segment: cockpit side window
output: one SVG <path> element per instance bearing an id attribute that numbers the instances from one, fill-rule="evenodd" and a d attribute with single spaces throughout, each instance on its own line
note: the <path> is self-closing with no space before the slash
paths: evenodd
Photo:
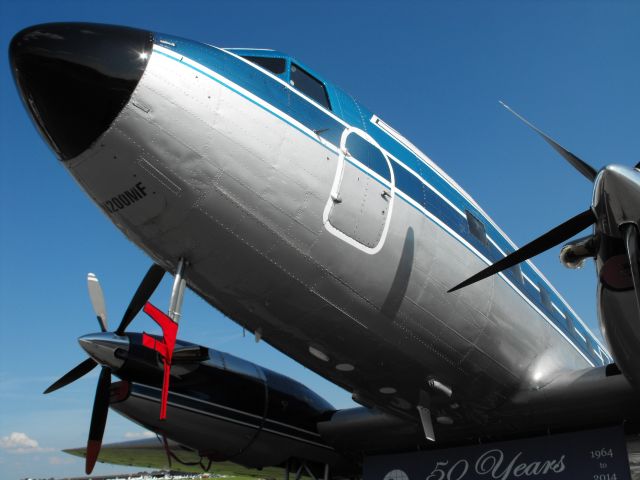
<path id="1" fill-rule="evenodd" d="M 280 75 L 284 73 L 286 68 L 286 62 L 284 58 L 267 57 L 249 56 L 242 56 L 247 60 L 267 70 L 276 75 Z"/>
<path id="2" fill-rule="evenodd" d="M 291 63 L 290 84 L 295 88 L 304 94 L 329 110 L 331 110 L 331 107 L 325 87 L 322 82 L 316 79 L 298 65 Z"/>

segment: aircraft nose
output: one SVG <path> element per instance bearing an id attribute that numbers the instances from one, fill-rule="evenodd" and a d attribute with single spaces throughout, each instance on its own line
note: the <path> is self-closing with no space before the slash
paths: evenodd
<path id="1" fill-rule="evenodd" d="M 103 332 L 81 336 L 78 340 L 81 347 L 96 361 L 115 370 L 119 369 L 123 365 L 129 350 L 130 342 L 128 336 L 120 336 L 110 332 Z"/>
<path id="2" fill-rule="evenodd" d="M 148 31 L 119 26 L 85 23 L 52 23 L 33 26 L 20 31 L 11 41 L 9 53 L 13 75 L 25 105 L 40 131 L 61 160 L 67 160 L 77 156 L 89 147 L 110 125 L 128 101 L 147 65 L 153 47 L 153 35 Z"/>

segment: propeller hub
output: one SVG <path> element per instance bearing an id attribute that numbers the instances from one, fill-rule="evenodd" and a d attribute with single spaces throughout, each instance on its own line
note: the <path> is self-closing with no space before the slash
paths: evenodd
<path id="1" fill-rule="evenodd" d="M 126 354 L 129 350 L 129 338 L 126 336 L 120 336 L 111 332 L 102 332 L 85 335 L 78 339 L 80 346 L 97 362 L 113 370 L 121 368 L 124 363 Z"/>
<path id="2" fill-rule="evenodd" d="M 600 230 L 610 236 L 619 238 L 623 236 L 619 227 L 625 224 L 632 223 L 637 225 L 640 221 L 640 172 L 633 168 L 621 165 L 609 165 L 598 173 L 595 182 L 592 205 L 597 216 Z"/>

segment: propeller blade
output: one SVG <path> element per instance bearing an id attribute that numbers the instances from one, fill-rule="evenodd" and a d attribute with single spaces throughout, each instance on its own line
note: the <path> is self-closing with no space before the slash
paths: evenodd
<path id="1" fill-rule="evenodd" d="M 594 168 L 560 145 L 547 135 L 503 102 L 499 100 L 499 103 L 509 111 L 537 133 L 555 150 L 571 164 L 576 169 L 583 175 L 591 181 L 593 182 L 597 176 L 597 172 Z"/>
<path id="2" fill-rule="evenodd" d="M 87 445 L 85 469 L 87 475 L 91 474 L 97 460 L 100 451 L 108 413 L 110 396 L 111 374 L 109 367 L 102 367 L 96 390 Z"/>
<path id="3" fill-rule="evenodd" d="M 96 314 L 102 333 L 108 331 L 107 324 L 107 315 L 104 297 L 98 278 L 93 273 L 89 273 L 87 277 L 87 282 L 89 295 L 94 311 Z"/>
<path id="4" fill-rule="evenodd" d="M 98 364 L 93 359 L 89 358 L 84 361 L 71 370 L 59 379 L 46 389 L 43 393 L 46 394 L 50 393 L 71 383 L 80 378 L 92 370 Z"/>
<path id="5" fill-rule="evenodd" d="M 122 336 L 124 332 L 133 319 L 147 302 L 159 284 L 163 277 L 165 272 L 163 268 L 157 264 L 153 264 L 150 268 L 140 284 L 124 314 L 120 324 L 115 333 Z"/>
<path id="6" fill-rule="evenodd" d="M 633 224 L 628 224 L 624 226 L 624 234 L 627 252 L 630 264 L 630 268 L 639 311 L 640 311 L 640 270 L 638 262 L 638 252 L 639 248 L 638 239 L 638 228 Z"/>
<path id="7" fill-rule="evenodd" d="M 514 266 L 547 250 L 572 237 L 597 221 L 595 215 L 590 209 L 579 214 L 524 246 L 454 287 L 447 291 L 449 293 L 469 285 Z"/>

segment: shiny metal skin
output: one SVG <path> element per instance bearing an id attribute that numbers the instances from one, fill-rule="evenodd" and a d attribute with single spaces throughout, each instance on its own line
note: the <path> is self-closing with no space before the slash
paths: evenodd
<path id="1" fill-rule="evenodd" d="M 179 261 L 175 276 L 170 299 L 170 304 L 168 314 L 171 319 L 177 324 L 179 323 L 180 319 L 185 287 L 186 287 L 186 283 L 184 279 L 184 270 L 186 267 L 186 263 L 182 257 Z"/>
<path id="2" fill-rule="evenodd" d="M 637 226 L 640 222 L 640 172 L 634 168 L 618 165 L 609 165 L 600 171 L 595 181 L 592 207 L 598 218 L 597 229 L 602 232 L 598 258 L 596 265 L 600 281 L 597 292 L 598 314 L 602 332 L 609 344 L 616 362 L 627 378 L 636 388 L 640 388 L 640 323 L 639 308 L 630 272 L 628 255 L 625 247 L 623 230 L 626 225 L 631 224 Z"/>
<path id="3" fill-rule="evenodd" d="M 102 332 L 85 335 L 78 338 L 79 345 L 87 352 L 87 354 L 97 362 L 116 371 L 123 366 L 130 344 L 129 337 L 117 335 L 111 332 Z"/>
<path id="4" fill-rule="evenodd" d="M 640 221 L 640 172 L 634 168 L 620 165 L 613 164 L 605 167 L 599 172 L 594 184 L 592 207 L 598 218 L 598 229 L 606 235 L 616 238 L 622 238 L 620 227 L 626 223 L 632 223 L 637 225 Z"/>

